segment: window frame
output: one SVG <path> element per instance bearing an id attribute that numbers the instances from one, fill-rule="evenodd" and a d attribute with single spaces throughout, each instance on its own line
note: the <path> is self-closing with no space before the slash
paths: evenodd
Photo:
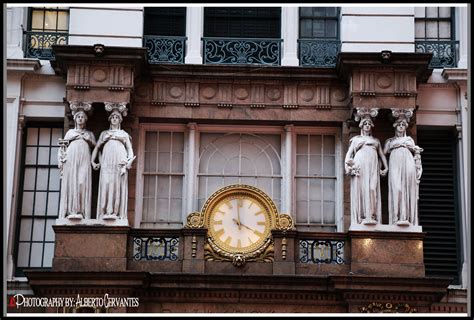
<path id="1" fill-rule="evenodd" d="M 143 14 L 143 36 L 155 36 L 176 37 L 182 37 L 186 36 L 187 20 L 187 7 L 144 7 Z M 166 16 L 181 17 L 181 14 L 161 14 L 157 12 L 152 12 L 154 13 L 148 12 L 147 14 L 146 9 L 159 9 L 157 8 L 163 9 L 161 8 L 170 9 L 184 9 L 183 26 L 183 34 L 177 35 L 173 35 L 165 34 L 163 34 L 168 32 L 166 32 L 157 34 L 153 33 L 149 33 L 145 32 L 147 21 L 148 20 L 149 22 L 150 17 L 154 17 L 154 18 L 162 16 Z"/>
<path id="2" fill-rule="evenodd" d="M 308 39 L 306 40 L 314 39 L 340 41 L 340 21 L 341 7 L 299 7 L 298 14 L 298 39 Z M 336 21 L 336 37 L 328 37 L 325 30 L 325 37 L 313 37 L 315 36 L 307 37 L 302 37 L 301 32 L 301 25 L 302 19 L 309 19 L 312 21 L 317 20 L 328 21 Z M 336 16 L 331 16 L 303 16 L 301 10 L 306 8 L 312 8 L 310 9 L 317 8 L 336 8 Z M 311 29 L 313 35 L 313 26 Z"/>
<path id="3" fill-rule="evenodd" d="M 433 8 L 437 8 L 437 17 L 427 17 L 427 7 L 422 7 L 424 10 L 424 17 L 415 17 L 415 41 L 455 41 L 455 28 L 456 30 L 455 21 L 455 7 L 450 7 L 450 18 L 443 17 L 439 17 L 440 11 L 439 13 L 440 7 L 435 7 Z M 438 22 L 437 27 L 437 35 L 436 39 L 432 38 L 426 38 L 427 30 L 427 23 L 425 23 L 430 21 L 434 21 Z M 440 39 L 440 31 L 439 22 L 450 22 L 450 39 Z M 417 37 L 416 32 L 416 21 L 423 21 L 424 29 L 424 37 L 422 38 Z"/>
<path id="4" fill-rule="evenodd" d="M 70 12 L 69 8 L 65 9 L 58 7 L 53 8 L 51 7 L 29 7 L 28 10 L 28 31 L 37 32 L 63 33 L 69 33 L 70 16 Z M 45 21 L 46 11 L 52 11 L 56 12 L 56 28 L 53 30 L 45 30 L 45 24 L 44 26 Z M 42 11 L 43 13 L 43 26 L 42 30 L 32 29 L 33 21 L 33 12 L 35 11 Z M 67 27 L 69 27 L 65 30 L 62 29 L 58 30 L 58 22 L 59 12 L 67 12 Z"/>
<path id="5" fill-rule="evenodd" d="M 47 224 L 47 220 L 56 220 L 59 215 L 61 184 L 61 178 L 59 181 L 59 189 L 57 192 L 59 196 L 57 214 L 54 216 L 48 216 L 47 211 L 44 214 L 44 216 L 36 216 L 34 210 L 30 216 L 26 216 L 22 215 L 24 191 L 25 193 L 24 184 L 25 172 L 27 167 L 42 168 L 48 168 L 48 178 L 47 187 L 44 192 L 49 193 L 49 186 L 50 182 L 49 173 L 49 169 L 53 168 L 57 168 L 57 164 L 38 165 L 38 150 L 36 156 L 36 165 L 26 164 L 26 153 L 28 145 L 28 129 L 33 128 L 38 128 L 38 138 L 36 146 L 39 150 L 40 129 L 61 129 L 64 137 L 64 122 L 36 122 L 32 121 L 25 124 L 23 131 L 21 145 L 21 161 L 18 179 L 18 192 L 14 241 L 13 251 L 14 263 L 14 268 L 13 272 L 15 277 L 24 277 L 23 269 L 44 270 L 49 270 L 53 267 L 43 267 L 44 261 L 45 243 L 53 243 L 53 257 L 55 240 L 51 241 L 46 241 Z M 42 267 L 34 267 L 30 266 L 32 253 L 32 243 L 42 243 L 43 247 L 41 263 Z M 30 244 L 27 267 L 20 267 L 18 262 L 19 260 L 19 252 L 20 242 Z M 34 223 L 35 219 L 44 219 L 43 240 L 39 241 L 33 240 L 34 228 Z M 30 240 L 20 240 L 21 224 L 25 218 L 31 220 Z M 49 148 L 55 147 L 52 140 L 52 133 L 50 130 L 50 143 Z M 35 175 L 35 185 L 33 190 L 36 194 L 37 173 Z M 45 208 L 48 210 L 48 205 L 46 200 Z M 50 149 L 49 157 L 51 158 L 52 154 Z"/>

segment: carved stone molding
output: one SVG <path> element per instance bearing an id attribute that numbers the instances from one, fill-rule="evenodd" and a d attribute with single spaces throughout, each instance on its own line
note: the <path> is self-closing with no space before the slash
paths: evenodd
<path id="1" fill-rule="evenodd" d="M 399 303 L 395 304 L 391 303 L 381 303 L 373 302 L 365 306 L 359 308 L 360 313 L 416 313 L 417 309 L 413 307 L 406 303 Z"/>

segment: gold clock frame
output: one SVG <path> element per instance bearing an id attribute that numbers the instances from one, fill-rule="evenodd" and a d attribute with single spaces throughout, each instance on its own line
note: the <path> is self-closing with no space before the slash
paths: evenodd
<path id="1" fill-rule="evenodd" d="M 264 192 L 256 187 L 244 184 L 234 184 L 220 188 L 209 197 L 204 204 L 200 212 L 194 212 L 187 216 L 186 228 L 200 229 L 203 228 L 209 229 L 211 213 L 217 204 L 223 199 L 233 195 L 248 196 L 258 201 L 265 209 L 269 213 L 270 223 L 270 232 L 261 244 L 243 252 L 227 250 L 218 245 L 208 230 L 204 249 L 204 258 L 208 261 L 230 261 L 236 266 L 242 266 L 249 261 L 272 262 L 274 254 L 274 244 L 271 232 L 273 230 L 294 230 L 294 223 L 291 217 L 285 214 L 279 214 L 276 206 L 271 198 Z"/>

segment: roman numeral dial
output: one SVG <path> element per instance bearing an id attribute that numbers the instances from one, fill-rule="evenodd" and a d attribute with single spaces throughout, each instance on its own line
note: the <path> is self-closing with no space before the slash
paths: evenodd
<path id="1" fill-rule="evenodd" d="M 249 251 L 261 245 L 270 234 L 270 214 L 263 204 L 256 199 L 249 196 L 239 195 L 230 195 L 221 199 L 214 207 L 210 215 L 209 226 L 209 231 L 214 240 L 218 245 L 231 252 L 242 252 Z"/>

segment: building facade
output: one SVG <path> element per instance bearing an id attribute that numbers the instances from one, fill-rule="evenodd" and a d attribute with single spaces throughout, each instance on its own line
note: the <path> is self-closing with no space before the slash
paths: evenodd
<path id="1" fill-rule="evenodd" d="M 222 7 L 202 6 L 162 7 L 115 6 L 23 7 L 7 6 L 6 188 L 7 298 L 20 294 L 25 297 L 118 297 L 122 304 L 20 307 L 12 304 L 7 312 L 185 312 L 346 313 L 373 312 L 468 313 L 470 197 L 468 91 L 468 5 L 449 7 L 424 6 L 244 7 Z M 361 109 L 374 113 L 372 134 L 383 143 L 394 134 L 395 109 L 412 111 L 407 132 L 422 149 L 423 174 L 419 185 L 417 225 L 409 228 L 390 226 L 388 178 L 380 178 L 381 227 L 355 228 L 351 222 L 351 179 L 344 171 L 344 158 L 352 138 L 360 133 L 357 115 Z M 120 128 L 129 134 L 135 158 L 127 175 L 126 218 L 110 223 L 102 221 L 99 214 L 101 172 L 91 171 L 91 214 L 80 222 L 60 221 L 61 171 L 58 167 L 59 142 L 74 125 L 75 106 L 89 105 L 86 128 L 98 139 L 102 131 L 109 129 L 109 107 L 126 108 Z M 213 247 L 211 209 L 227 187 L 243 185 L 270 208 L 267 243 L 248 253 Z"/>

